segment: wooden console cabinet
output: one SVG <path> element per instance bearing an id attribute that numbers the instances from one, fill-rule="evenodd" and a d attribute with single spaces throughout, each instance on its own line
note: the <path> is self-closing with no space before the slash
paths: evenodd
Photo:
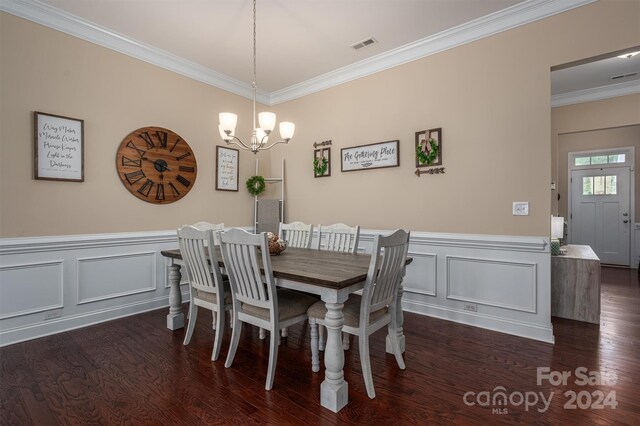
<path id="1" fill-rule="evenodd" d="M 551 296 L 552 316 L 600 324 L 600 261 L 590 246 L 580 245 L 568 245 L 562 248 L 567 250 L 567 255 L 551 256 Z"/>

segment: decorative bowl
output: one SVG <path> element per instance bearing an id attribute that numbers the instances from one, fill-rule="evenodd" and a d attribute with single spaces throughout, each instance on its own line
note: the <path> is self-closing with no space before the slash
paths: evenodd
<path id="1" fill-rule="evenodd" d="M 288 242 L 279 238 L 278 236 L 268 231 L 267 236 L 268 242 L 270 255 L 278 255 L 284 251 L 288 247 Z"/>

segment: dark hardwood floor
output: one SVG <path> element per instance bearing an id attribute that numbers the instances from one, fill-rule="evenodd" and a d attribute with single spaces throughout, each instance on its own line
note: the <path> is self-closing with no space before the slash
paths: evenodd
<path id="1" fill-rule="evenodd" d="M 640 425 L 640 287 L 636 270 L 602 268 L 602 313 L 600 326 L 554 318 L 555 346 L 535 341 L 409 313 L 405 315 L 406 371 L 399 370 L 393 357 L 384 353 L 384 332 L 377 333 L 371 340 L 371 361 L 377 396 L 373 401 L 367 397 L 361 373 L 356 339 L 346 355 L 345 377 L 349 384 L 349 405 L 337 414 L 319 406 L 319 391 L 324 373 L 311 373 L 308 325 L 293 326 L 280 348 L 274 389 L 264 391 L 268 354 L 268 340 L 259 341 L 257 330 L 245 325 L 233 368 L 223 368 L 230 335 L 225 336 L 220 361 L 210 362 L 213 337 L 209 313 L 203 309 L 190 346 L 182 346 L 183 330 L 172 332 L 165 328 L 166 309 L 159 310 L 7 347 L 0 349 L 0 425 L 111 424 L 324 424 L 352 423 L 357 424 L 550 424 L 559 425 L 616 424 Z M 580 386 L 576 383 L 575 369 L 582 366 L 591 371 L 616 372 L 617 383 Z M 551 371 L 572 371 L 566 385 L 536 384 L 537 367 L 549 367 Z M 614 391 L 617 408 L 581 409 L 577 403 L 597 402 L 599 391 L 605 396 Z M 486 406 L 477 405 L 501 386 L 514 403 Z M 541 401 L 525 410 L 519 395 L 532 400 L 534 395 L 553 396 L 547 411 Z M 573 409 L 565 409 L 570 391 L 583 392 Z M 463 400 L 468 391 L 467 401 L 477 403 L 472 407 Z"/>

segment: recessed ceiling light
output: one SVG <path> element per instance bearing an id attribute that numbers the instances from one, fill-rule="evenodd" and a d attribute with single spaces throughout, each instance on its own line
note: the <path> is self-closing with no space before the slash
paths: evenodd
<path id="1" fill-rule="evenodd" d="M 631 52 L 621 55 L 618 56 L 618 58 L 627 59 L 639 54 L 640 54 L 640 51 L 634 51 L 636 52 Z"/>

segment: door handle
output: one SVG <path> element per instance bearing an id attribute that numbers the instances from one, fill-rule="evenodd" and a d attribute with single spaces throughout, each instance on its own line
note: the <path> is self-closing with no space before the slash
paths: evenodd
<path id="1" fill-rule="evenodd" d="M 625 219 L 624 221 L 623 219 L 623 223 L 625 223 L 625 224 L 629 222 L 629 221 Z"/>

